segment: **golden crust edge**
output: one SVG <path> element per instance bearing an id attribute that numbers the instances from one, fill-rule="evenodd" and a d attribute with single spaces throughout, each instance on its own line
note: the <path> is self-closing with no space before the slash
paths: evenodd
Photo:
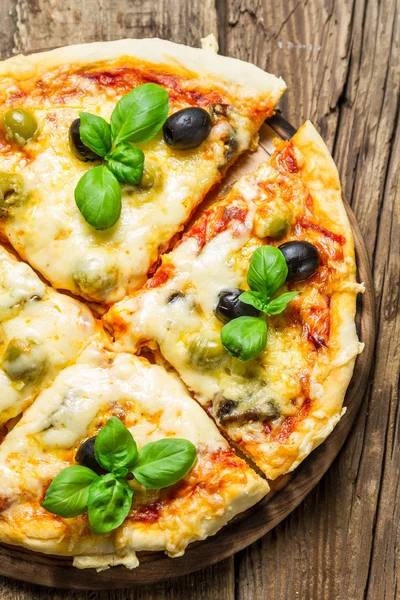
<path id="1" fill-rule="evenodd" d="M 37 76 L 52 68 L 72 63 L 78 65 L 91 64 L 107 60 L 117 59 L 124 56 L 132 56 L 142 61 L 158 64 L 163 64 L 178 68 L 183 68 L 203 77 L 211 76 L 217 77 L 228 86 L 237 86 L 240 95 L 250 98 L 257 94 L 261 99 L 265 97 L 275 105 L 286 88 L 285 82 L 274 75 L 266 72 L 252 64 L 236 59 L 219 55 L 208 45 L 203 48 L 195 48 L 156 38 L 130 39 L 126 38 L 120 40 L 72 45 L 33 54 L 26 56 L 21 54 L 7 59 L 0 63 L 0 75 L 4 77 L 8 76 L 22 80 Z"/>

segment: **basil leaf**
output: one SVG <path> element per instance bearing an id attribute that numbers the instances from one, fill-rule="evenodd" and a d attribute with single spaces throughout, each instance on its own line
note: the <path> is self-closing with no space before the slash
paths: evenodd
<path id="1" fill-rule="evenodd" d="M 138 482 L 145 487 L 153 489 L 160 489 L 174 484 L 184 477 L 190 470 L 193 466 L 196 460 L 196 448 L 191 442 L 185 439 L 173 438 L 167 438 L 146 444 L 139 452 L 137 463 L 134 466 L 133 473 Z"/>
<path id="2" fill-rule="evenodd" d="M 108 533 L 122 524 L 129 513 L 132 503 L 133 492 L 128 483 L 122 479 L 117 479 L 112 473 L 99 477 L 90 487 L 88 501 L 88 516 L 90 525 L 92 532 L 99 535 Z"/>
<path id="3" fill-rule="evenodd" d="M 61 517 L 68 518 L 75 517 L 83 513 L 87 509 L 89 487 L 98 477 L 92 470 L 86 467 L 77 465 L 64 468 L 54 479 L 47 490 L 46 494 L 41 506 L 48 511 Z"/>
<path id="4" fill-rule="evenodd" d="M 289 292 L 285 293 L 270 301 L 267 306 L 266 309 L 267 314 L 272 315 L 279 314 L 285 310 L 288 304 L 292 299 L 298 295 L 298 292 Z"/>
<path id="5" fill-rule="evenodd" d="M 113 174 L 104 166 L 98 166 L 88 171 L 79 181 L 75 189 L 75 201 L 85 220 L 96 229 L 103 230 L 110 228 L 118 221 L 121 211 L 121 191 L 119 183 Z"/>
<path id="6" fill-rule="evenodd" d="M 137 447 L 132 435 L 123 423 L 117 417 L 111 417 L 96 437 L 94 449 L 96 461 L 104 468 L 118 476 L 125 477 L 137 458 L 138 454 Z"/>
<path id="7" fill-rule="evenodd" d="M 80 124 L 79 131 L 80 137 L 83 143 L 94 152 L 101 157 L 103 157 L 111 150 L 111 129 L 109 124 L 101 117 L 90 113 L 82 112 L 80 115 Z"/>
<path id="8" fill-rule="evenodd" d="M 239 300 L 242 302 L 253 306 L 260 311 L 265 312 L 268 304 L 268 298 L 264 294 L 260 292 L 246 291 L 239 296 Z"/>
<path id="9" fill-rule="evenodd" d="M 107 165 L 110 170 L 120 182 L 136 185 L 140 182 L 143 173 L 144 163 L 144 154 L 141 149 L 126 142 L 124 142 L 119 144 L 112 152 L 105 157 L 108 162 Z"/>
<path id="10" fill-rule="evenodd" d="M 258 291 L 269 297 L 275 294 L 285 281 L 288 273 L 287 264 L 282 252 L 276 247 L 267 245 L 257 249 L 252 256 L 247 276 L 247 281 L 251 290 Z"/>
<path id="11" fill-rule="evenodd" d="M 168 115 L 169 105 L 169 98 L 168 94 L 164 88 L 154 83 L 148 83 L 137 87 L 127 94 L 122 97 L 117 104 L 111 116 L 111 128 L 113 140 L 115 146 L 121 142 L 143 142 L 148 140 L 154 136 L 162 127 Z"/>
<path id="12" fill-rule="evenodd" d="M 223 345 L 229 354 L 240 360 L 244 361 L 252 359 L 259 355 L 265 349 L 267 340 L 267 327 L 265 319 L 257 317 L 242 316 L 231 321 L 224 326 L 221 331 L 221 340 Z"/>

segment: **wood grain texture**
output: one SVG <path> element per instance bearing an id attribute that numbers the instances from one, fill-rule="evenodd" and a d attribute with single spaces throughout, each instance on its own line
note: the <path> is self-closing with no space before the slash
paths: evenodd
<path id="1" fill-rule="evenodd" d="M 281 105 L 286 117 L 298 126 L 308 117 L 314 121 L 333 152 L 341 174 L 344 190 L 357 216 L 373 264 L 379 333 L 375 349 L 375 368 L 357 425 L 341 454 L 322 481 L 295 512 L 266 537 L 232 559 L 177 582 L 128 592 L 81 593 L 49 591 L 4 579 L 0 580 L 1 600 L 43 599 L 112 600 L 206 599 L 211 600 L 337 600 L 396 600 L 400 594 L 400 552 L 399 475 L 400 471 L 398 386 L 399 326 L 398 316 L 399 242 L 399 172 L 400 152 L 399 117 L 399 0 L 238 0 L 168 0 L 2 0 L 0 4 L 0 50 L 3 57 L 19 51 L 83 41 L 154 35 L 186 43 L 198 43 L 200 36 L 217 31 L 223 53 L 254 61 L 261 66 L 282 75 L 289 86 Z"/>

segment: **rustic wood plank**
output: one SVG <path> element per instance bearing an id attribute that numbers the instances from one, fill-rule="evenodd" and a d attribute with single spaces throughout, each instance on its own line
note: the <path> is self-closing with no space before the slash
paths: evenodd
<path id="1" fill-rule="evenodd" d="M 303 598 L 395 599 L 399 596 L 400 540 L 398 505 L 399 483 L 398 379 L 397 364 L 399 333 L 395 318 L 398 299 L 396 286 L 399 278 L 399 232 L 395 217 L 395 203 L 398 198 L 398 111 L 399 105 L 398 2 L 311 2 L 256 2 L 233 0 L 218 13 L 225 24 L 224 47 L 226 53 L 250 60 L 283 76 L 289 88 L 281 105 L 285 115 L 297 126 L 306 118 L 314 120 L 333 152 L 341 174 L 344 189 L 356 213 L 373 263 L 379 313 L 379 335 L 376 347 L 375 376 L 356 426 L 339 459 L 303 505 L 273 532 L 235 558 L 239 598 L 261 600 L 267 593 L 270 599 Z"/>
<path id="2" fill-rule="evenodd" d="M 200 38 L 212 32 L 217 34 L 217 17 L 213 0 L 204 0 L 200 3 L 189 3 L 184 0 L 175 0 L 173 11 L 170 2 L 163 0 L 142 0 L 138 2 L 119 0 L 94 0 L 78 1 L 54 0 L 50 2 L 46 0 L 3 0 L 0 4 L 0 18 L 2 34 L 0 38 L 1 58 L 20 52 L 75 43 L 132 37 L 156 36 L 198 46 Z M 113 600 L 159 600 L 163 599 L 182 600 L 193 597 L 203 600 L 234 600 L 233 559 L 228 559 L 221 564 L 175 582 L 161 584 L 154 588 L 140 588 L 136 590 L 95 594 L 88 592 L 65 592 L 57 590 L 48 590 L 0 578 L 0 599 L 5 600 L 26 600 L 40 597 L 44 600 L 68 598 L 79 600 L 92 600 L 96 597 Z"/>
<path id="3" fill-rule="evenodd" d="M 307 118 L 313 119 L 333 151 L 341 173 L 346 195 L 351 201 L 363 231 L 373 262 L 377 295 L 380 336 L 377 341 L 375 375 L 358 422 L 339 459 L 301 507 L 272 533 L 236 557 L 237 590 L 235 596 L 232 560 L 177 582 L 160 585 L 155 589 L 95 594 L 49 591 L 4 579 L 0 580 L 0 597 L 5 600 L 61 598 L 121 600 L 127 598 L 148 600 L 191 598 L 225 600 L 307 598 L 320 600 L 336 598 L 393 600 L 399 596 L 400 542 L 398 497 L 400 472 L 396 361 L 400 335 L 395 321 L 397 297 L 393 282 L 398 281 L 398 233 L 394 209 L 399 190 L 398 169 L 400 155 L 398 125 L 399 55 L 398 1 L 350 0 L 346 3 L 330 0 L 299 1 L 295 0 L 217 0 L 219 42 L 224 53 L 250 60 L 284 77 L 289 88 L 281 104 L 284 114 L 297 126 Z M 2 57 L 20 51 L 84 41 L 153 35 L 188 43 L 198 43 L 200 37 L 217 29 L 216 10 L 211 0 L 199 2 L 165 1 L 88 0 L 84 2 L 62 0 L 3 0 L 0 4 L 1 31 L 0 50 Z"/>

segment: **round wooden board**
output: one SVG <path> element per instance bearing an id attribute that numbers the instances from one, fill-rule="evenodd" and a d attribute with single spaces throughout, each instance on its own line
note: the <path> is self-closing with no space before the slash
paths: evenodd
<path id="1" fill-rule="evenodd" d="M 190 546 L 183 557 L 174 560 L 161 553 L 138 553 L 140 566 L 132 571 L 122 567 L 114 567 L 97 573 L 94 569 L 80 570 L 72 567 L 72 559 L 42 555 L 21 548 L 4 545 L 0 546 L 0 574 L 15 579 L 51 587 L 98 590 L 127 588 L 139 584 L 149 584 L 184 575 L 211 565 L 241 550 L 257 540 L 273 528 L 295 509 L 318 482 L 330 466 L 348 436 L 365 394 L 373 354 L 375 334 L 375 313 L 373 283 L 366 249 L 354 215 L 349 205 L 345 203 L 353 231 L 358 267 L 358 280 L 366 283 L 366 292 L 358 300 L 357 325 L 360 340 L 365 343 L 364 352 L 357 357 L 354 374 L 345 398 L 346 413 L 327 440 L 320 446 L 294 471 L 272 482 L 271 491 L 266 498 L 233 521 L 214 536 Z M 245 173 L 254 170 L 261 161 L 267 159 L 273 135 L 279 135 L 286 140 L 296 132 L 280 115 L 276 115 L 261 131 L 258 150 L 241 158 L 229 172 L 223 183 L 230 183 Z M 217 189 L 210 195 L 208 203 L 212 202 L 219 190 Z"/>

